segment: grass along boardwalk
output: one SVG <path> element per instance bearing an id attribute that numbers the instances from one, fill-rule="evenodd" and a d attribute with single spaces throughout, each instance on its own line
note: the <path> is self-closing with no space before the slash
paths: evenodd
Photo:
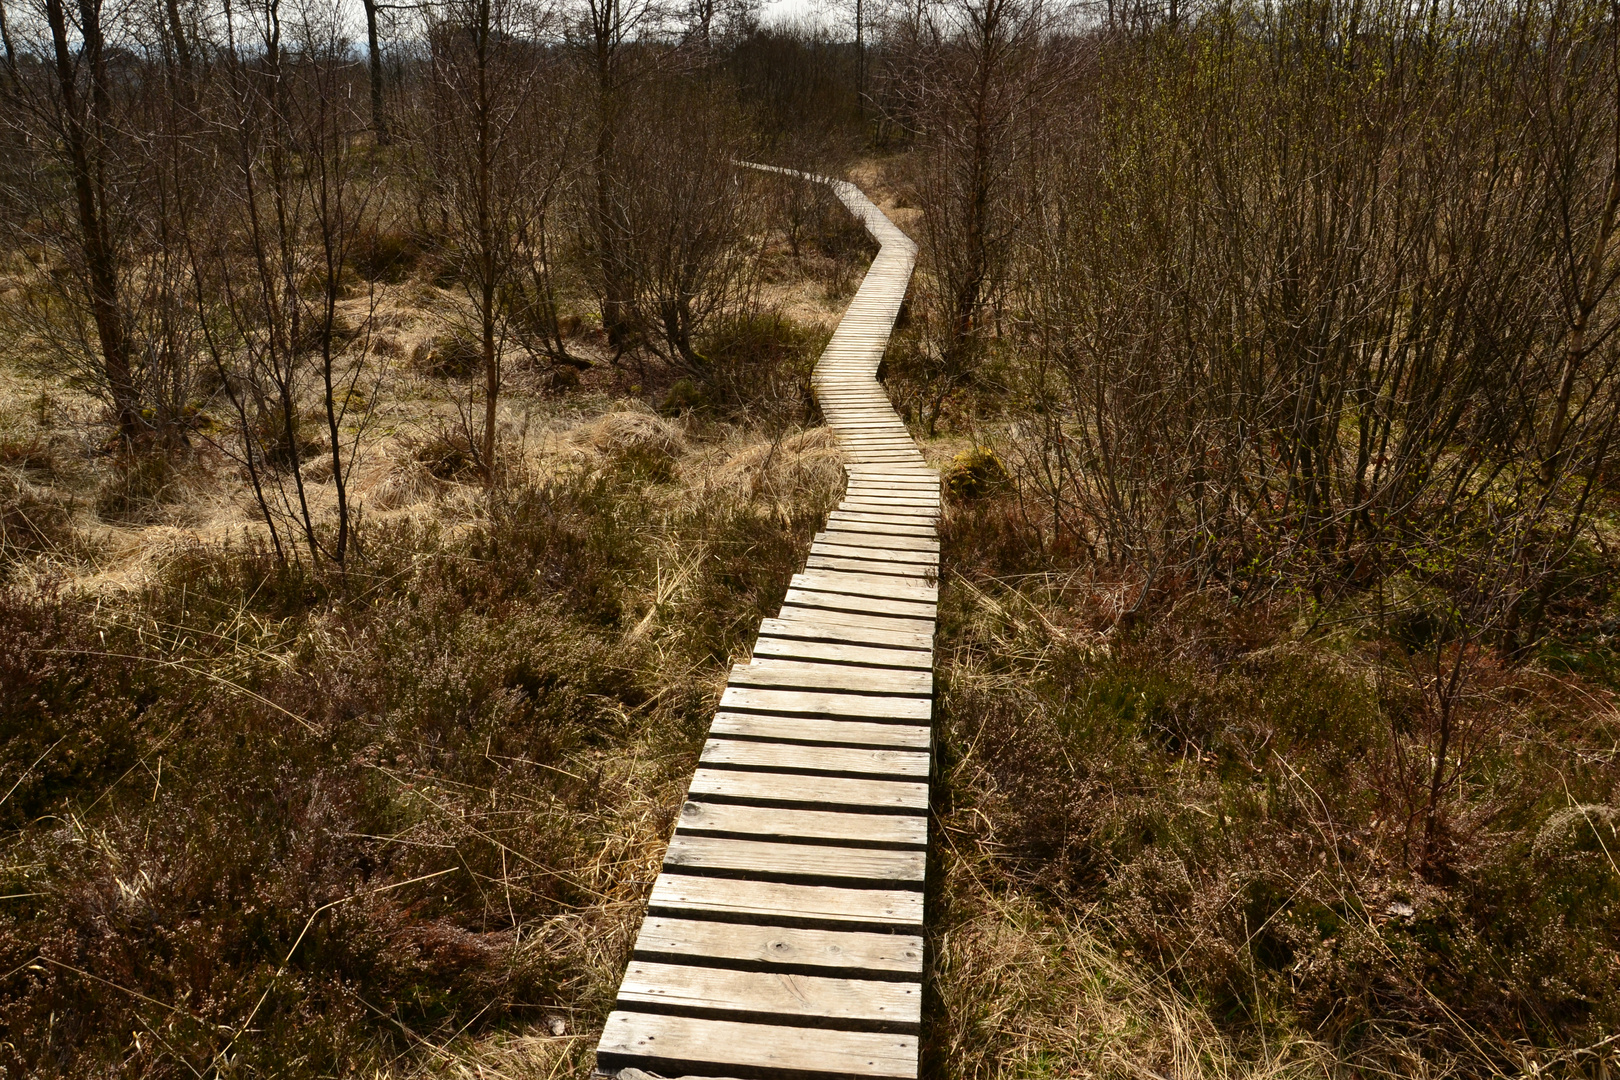
<path id="1" fill-rule="evenodd" d="M 914 1078 L 917 1074 L 923 950 L 922 929 L 931 743 L 932 649 L 937 594 L 939 485 L 875 377 L 910 278 L 917 247 L 851 183 L 826 181 L 882 246 L 814 371 L 814 387 L 822 409 L 846 453 L 847 495 L 813 543 L 805 571 L 794 577 L 779 616 L 763 622 L 751 662 L 733 667 L 597 1055 L 600 1074 L 634 1068 L 667 1076 L 694 1075 L 759 1080 L 811 1080 L 822 1077 Z"/>

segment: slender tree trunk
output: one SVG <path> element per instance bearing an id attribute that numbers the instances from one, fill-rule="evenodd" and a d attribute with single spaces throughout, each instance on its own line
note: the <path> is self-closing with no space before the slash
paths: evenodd
<path id="1" fill-rule="evenodd" d="M 15 48 L 11 37 L 3 0 L 0 0 L 0 47 L 3 47 L 7 73 L 14 85 L 17 81 L 18 77 Z"/>
<path id="2" fill-rule="evenodd" d="M 595 228 L 602 282 L 602 323 L 611 343 L 620 351 L 625 346 L 629 333 L 630 290 L 625 280 L 624 245 L 619 234 L 613 156 L 618 123 L 616 73 L 619 0 L 600 0 L 592 5 L 593 34 L 598 85 L 597 136 L 593 159 L 595 175 Z"/>
<path id="3" fill-rule="evenodd" d="M 857 106 L 864 111 L 866 83 L 866 59 L 864 47 L 864 0 L 855 0 L 855 32 L 857 60 L 856 80 Z"/>
<path id="4" fill-rule="evenodd" d="M 372 124 L 378 145 L 388 145 L 391 139 L 383 98 L 383 70 L 378 27 L 377 0 L 362 0 L 367 32 L 371 114 Z"/>
<path id="5" fill-rule="evenodd" d="M 99 18 L 99 0 L 82 0 L 81 11 L 84 55 L 92 76 L 89 114 L 81 113 L 73 59 L 62 0 L 46 0 L 46 13 L 51 32 L 56 72 L 62 99 L 65 141 L 75 192 L 79 231 L 88 282 L 89 298 L 102 356 L 103 371 L 113 402 L 120 433 L 127 442 L 135 439 L 141 425 L 119 298 L 116 257 L 106 216 L 106 201 L 101 162 L 101 141 L 96 135 L 108 107 Z"/>
<path id="6" fill-rule="evenodd" d="M 192 83 L 193 69 L 192 55 L 184 24 L 178 6 L 178 0 L 166 0 L 165 10 L 177 62 L 181 73 L 183 85 L 189 90 Z"/>
<path id="7" fill-rule="evenodd" d="M 492 214 L 493 188 L 493 170 L 491 158 L 491 109 L 488 80 L 491 16 L 489 0 L 481 0 L 478 8 L 479 18 L 477 49 L 478 93 L 477 106 L 477 140 L 478 226 L 481 264 L 481 285 L 480 306 L 483 358 L 485 375 L 485 412 L 481 455 L 487 484 L 493 488 L 495 481 L 496 422 L 500 375 L 495 339 L 497 251 Z"/>

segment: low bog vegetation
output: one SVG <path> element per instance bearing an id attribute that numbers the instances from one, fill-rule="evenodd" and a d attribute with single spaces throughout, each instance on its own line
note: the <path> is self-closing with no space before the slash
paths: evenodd
<path id="1" fill-rule="evenodd" d="M 1526 663 L 1445 635 L 1445 616 L 1410 598 L 1391 615 L 1371 596 L 1326 609 L 1301 596 L 1240 605 L 1225 590 L 1181 588 L 1142 598 L 1141 582 L 1095 572 L 1031 573 L 1012 538 L 1021 535 L 1015 498 L 955 497 L 945 531 L 947 586 L 941 624 L 941 880 L 935 897 L 932 1046 L 937 1068 L 952 1075 L 1122 1075 L 1144 1067 L 1161 1075 L 1504 1074 L 1608 1075 L 1620 1022 L 1620 762 L 1615 759 L 1614 656 L 1601 636 Z M 1555 594 L 1594 632 L 1609 620 L 1614 602 L 1601 578 L 1569 577 Z"/>
<path id="2" fill-rule="evenodd" d="M 179 543 L 134 593 L 97 599 L 62 585 L 17 583 L 0 594 L 0 732 L 7 762 L 0 946 L 0 1067 L 14 1076 L 372 1075 L 454 1063 L 457 1035 L 502 1030 L 525 1038 L 524 1067 L 540 1074 L 579 1066 L 615 988 L 639 910 L 729 660 L 745 650 L 759 617 L 775 609 L 842 477 L 823 441 L 696 443 L 656 416 L 611 414 L 575 432 L 570 466 L 515 475 L 486 501 L 441 500 L 434 518 L 381 521 L 357 534 L 363 558 L 345 574 L 311 574 L 253 542 Z"/>

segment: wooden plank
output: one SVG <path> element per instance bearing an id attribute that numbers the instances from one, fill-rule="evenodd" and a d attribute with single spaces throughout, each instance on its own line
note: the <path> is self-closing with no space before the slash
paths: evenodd
<path id="1" fill-rule="evenodd" d="M 598 1050 L 602 1065 L 615 1069 L 643 1062 L 658 1066 L 652 1070 L 667 1075 L 733 1076 L 746 1070 L 752 1076 L 766 1075 L 772 1069 L 837 1077 L 882 1078 L 889 1080 L 916 1080 L 918 1047 L 917 1036 L 842 1032 L 833 1038 L 823 1030 L 614 1011 L 607 1019 Z"/>
<path id="2" fill-rule="evenodd" d="M 846 515 L 835 512 L 827 520 L 828 530 L 846 533 L 862 533 L 880 536 L 921 538 L 930 539 L 937 537 L 937 528 L 930 524 L 888 522 L 864 515 Z"/>
<path id="3" fill-rule="evenodd" d="M 926 779 L 930 772 L 930 756 L 927 752 L 804 746 L 800 745 L 736 740 L 720 738 L 707 741 L 700 759 L 704 764 L 791 768 Z"/>
<path id="4" fill-rule="evenodd" d="M 702 1010 L 748 1012 L 774 1018 L 809 1018 L 916 1026 L 921 1020 L 921 983 L 853 979 L 775 972 L 744 971 L 639 960 L 631 960 L 617 998 L 620 1007 L 650 1004 Z"/>
<path id="5" fill-rule="evenodd" d="M 911 635 L 913 640 L 931 642 L 935 628 L 933 619 L 882 616 L 868 613 L 855 613 L 829 609 L 784 605 L 780 615 L 782 620 L 797 623 L 813 624 L 828 631 L 835 640 L 844 640 L 838 636 L 845 628 L 878 631 L 892 631 Z M 868 639 L 850 637 L 851 641 Z"/>
<path id="6" fill-rule="evenodd" d="M 942 490 L 940 475 L 932 469 L 895 470 L 891 468 L 866 466 L 852 464 L 846 466 L 846 474 L 850 483 L 870 483 L 897 484 L 937 493 Z"/>
<path id="7" fill-rule="evenodd" d="M 717 797 L 779 803 L 802 803 L 817 807 L 850 807 L 922 812 L 928 808 L 928 786 L 926 782 L 863 779 L 777 772 L 759 772 L 700 767 L 694 775 L 689 791 L 694 798 Z"/>
<path id="8" fill-rule="evenodd" d="M 905 539 L 931 541 L 937 544 L 937 528 L 930 525 L 887 523 L 862 517 L 835 515 L 830 515 L 824 532 L 840 534 L 846 536 L 867 536 L 877 539 Z"/>
<path id="9" fill-rule="evenodd" d="M 930 729 L 925 726 L 842 719 L 812 718 L 721 711 L 711 722 L 710 731 L 714 736 L 864 747 L 868 748 L 926 750 L 930 745 Z"/>
<path id="10" fill-rule="evenodd" d="M 933 694 L 932 670 L 914 671 L 891 668 L 864 668 L 851 665 L 837 665 L 808 661 L 777 660 L 763 657 L 751 663 L 735 665 L 731 674 L 730 685 L 769 688 L 814 690 L 822 689 L 875 694 L 927 697 Z"/>
<path id="11" fill-rule="evenodd" d="M 805 809 L 787 809 L 736 804 L 689 801 L 683 806 L 678 825 L 678 832 L 711 832 L 744 835 L 765 840 L 781 838 L 830 841 L 855 845 L 924 848 L 927 836 L 927 818 L 920 815 L 881 814 Z"/>
<path id="12" fill-rule="evenodd" d="M 812 542 L 851 547 L 872 548 L 893 551 L 908 551 L 931 556 L 937 563 L 940 550 L 938 540 L 930 537 L 875 533 L 856 529 L 830 529 L 816 534 Z"/>
<path id="13" fill-rule="evenodd" d="M 652 916 L 645 919 L 635 945 L 636 956 L 694 957 L 754 964 L 777 964 L 785 966 L 867 971 L 922 976 L 923 939 L 913 935 L 750 926 Z"/>
<path id="14" fill-rule="evenodd" d="M 872 575 L 889 575 L 916 580 L 937 579 L 937 568 L 931 565 L 921 566 L 914 564 L 888 563 L 867 559 L 855 559 L 844 556 L 823 556 L 812 554 L 807 561 L 807 566 L 812 569 L 847 570 Z"/>
<path id="15" fill-rule="evenodd" d="M 809 609 L 799 609 L 800 618 L 779 618 L 762 620 L 761 637 L 819 641 L 867 647 L 885 646 L 913 650 L 930 650 L 933 638 L 933 624 L 907 620 L 900 628 L 874 626 L 861 623 L 838 620 L 837 613 L 827 613 Z"/>
<path id="16" fill-rule="evenodd" d="M 876 577 L 900 576 L 910 578 L 929 578 L 937 580 L 938 570 L 938 558 L 930 556 L 918 561 L 916 557 L 921 553 L 906 553 L 907 558 L 886 558 L 882 550 L 859 549 L 824 553 L 813 544 L 805 566 L 809 570 L 838 568 L 833 563 L 849 564 L 844 572 L 858 573 Z M 819 545 L 824 549 L 828 545 Z"/>
<path id="17" fill-rule="evenodd" d="M 874 512 L 867 510 L 854 511 L 841 508 L 829 515 L 828 525 L 839 522 L 856 521 L 926 530 L 928 534 L 937 535 L 937 529 L 933 519 L 920 519 L 913 517 Z"/>
<path id="18" fill-rule="evenodd" d="M 788 587 L 869 596 L 890 597 L 895 599 L 931 603 L 937 601 L 938 585 L 899 581 L 886 577 L 868 578 L 853 574 L 808 571 L 795 574 L 791 579 Z"/>
<path id="19" fill-rule="evenodd" d="M 931 502 L 937 506 L 942 498 L 940 489 L 937 484 L 925 485 L 921 483 L 914 484 L 891 478 L 886 480 L 851 479 L 847 481 L 845 497 L 866 497 L 872 495 L 884 494 Z"/>
<path id="20" fill-rule="evenodd" d="M 872 495 L 845 496 L 838 506 L 839 510 L 852 510 L 863 509 L 897 516 L 930 520 L 938 515 L 938 505 L 937 501 Z"/>
<path id="21" fill-rule="evenodd" d="M 784 843 L 686 835 L 678 830 L 672 838 L 664 859 L 664 867 L 675 872 L 707 869 L 749 873 L 762 877 L 792 875 L 825 880 L 829 884 L 841 883 L 836 879 L 887 883 L 900 886 L 923 881 L 927 854 L 923 851 L 825 847 L 799 843 Z"/>
<path id="22" fill-rule="evenodd" d="M 762 632 L 752 649 L 755 660 L 766 657 L 785 659 L 808 660 L 910 669 L 932 669 L 932 652 L 926 648 L 910 649 L 882 648 L 860 645 L 815 641 L 785 636 L 770 636 Z"/>
<path id="23" fill-rule="evenodd" d="M 832 717 L 843 716 L 861 719 L 885 719 L 925 723 L 931 720 L 932 701 L 928 698 L 898 697 L 828 693 L 812 691 L 762 689 L 744 687 L 729 687 L 723 692 L 720 708 L 783 715 L 799 715 Z"/>
<path id="24" fill-rule="evenodd" d="M 902 928 L 921 928 L 923 911 L 923 893 L 905 889 L 870 889 L 752 881 L 661 873 L 654 883 L 648 906 L 662 913 L 701 912 L 717 916 L 729 916 L 756 923 L 780 922 L 785 925 L 854 923 Z"/>
<path id="25" fill-rule="evenodd" d="M 876 472 L 870 469 L 864 469 L 857 466 L 848 470 L 849 484 L 857 487 L 863 485 L 879 485 L 896 490 L 916 490 L 930 493 L 938 496 L 941 491 L 941 482 L 938 475 L 929 470 L 925 475 L 913 475 L 909 473 Z"/>
<path id="26" fill-rule="evenodd" d="M 790 588 L 785 595 L 785 603 L 798 607 L 817 608 L 890 617 L 907 617 L 917 619 L 934 619 L 938 607 L 933 602 L 923 603 L 888 597 L 874 597 L 852 593 Z"/>
<path id="27" fill-rule="evenodd" d="M 828 557 L 836 556 L 932 567 L 937 569 L 940 560 L 938 552 L 927 552 L 881 547 L 840 544 L 821 539 L 812 543 L 811 553 Z"/>

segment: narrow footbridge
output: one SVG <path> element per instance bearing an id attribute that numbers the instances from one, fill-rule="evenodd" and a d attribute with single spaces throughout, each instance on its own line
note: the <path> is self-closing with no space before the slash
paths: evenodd
<path id="1" fill-rule="evenodd" d="M 661 1075 L 773 1080 L 916 1077 L 922 993 L 924 884 L 931 747 L 932 651 L 937 596 L 939 483 L 889 404 L 875 374 L 909 283 L 917 247 L 854 185 L 826 180 L 882 247 L 814 371 L 816 396 L 846 455 L 847 495 L 813 542 L 806 569 L 793 578 L 779 616 L 763 621 L 751 663 L 734 665 L 651 898 L 634 951 L 596 1053 L 599 1074 L 633 1068 Z"/>

